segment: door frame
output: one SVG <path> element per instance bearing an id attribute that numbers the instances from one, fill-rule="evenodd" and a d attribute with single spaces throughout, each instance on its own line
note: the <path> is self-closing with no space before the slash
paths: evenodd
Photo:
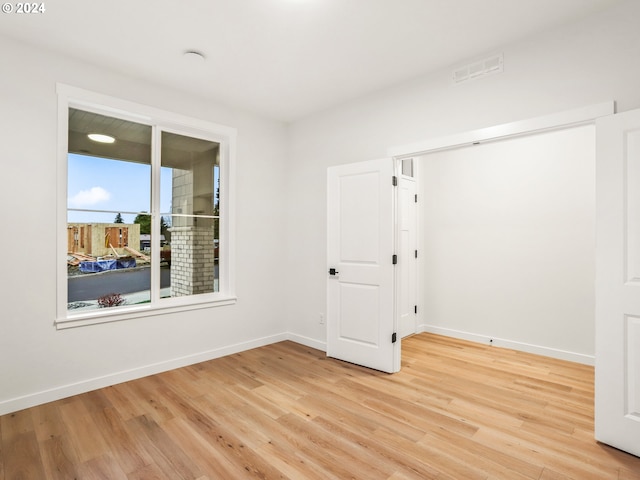
<path id="1" fill-rule="evenodd" d="M 615 101 L 608 101 L 601 103 L 533 118 L 455 134 L 427 139 L 423 141 L 406 145 L 392 147 L 387 150 L 387 156 L 399 160 L 464 146 L 468 146 L 546 131 L 558 130 L 570 127 L 594 123 L 597 118 L 615 113 Z"/>
<path id="2" fill-rule="evenodd" d="M 391 147 L 387 151 L 387 156 L 393 158 L 396 167 L 402 159 L 422 156 L 427 154 L 473 145 L 533 134 L 564 129 L 583 125 L 594 124 L 597 118 L 615 114 L 615 103 L 614 100 L 595 104 L 542 116 L 508 123 L 466 132 L 457 133 L 447 136 L 430 138 L 416 143 Z M 417 284 L 421 286 L 421 265 L 419 263 Z M 425 319 L 419 315 L 417 320 L 423 324 Z M 418 324 L 417 333 L 423 331 Z M 420 305 L 420 295 L 417 301 Z"/>

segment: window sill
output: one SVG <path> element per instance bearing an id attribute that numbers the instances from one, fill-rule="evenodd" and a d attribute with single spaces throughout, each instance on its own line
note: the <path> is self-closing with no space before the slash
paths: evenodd
<path id="1" fill-rule="evenodd" d="M 193 310 L 217 307 L 236 304 L 237 300 L 235 296 L 218 294 L 215 298 L 209 297 L 198 302 L 193 300 L 193 297 L 189 297 L 189 303 L 180 302 L 180 299 L 167 299 L 163 306 L 164 300 L 153 306 L 149 305 L 143 305 L 116 307 L 112 309 L 102 309 L 80 314 L 69 314 L 64 317 L 57 318 L 54 324 L 57 330 L 67 329 L 99 324 L 131 320 L 138 318 L 190 311 Z"/>

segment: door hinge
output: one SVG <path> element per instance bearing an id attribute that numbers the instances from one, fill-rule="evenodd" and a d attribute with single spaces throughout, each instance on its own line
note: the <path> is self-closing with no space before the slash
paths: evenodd
<path id="1" fill-rule="evenodd" d="M 414 308 L 414 313 L 417 314 L 417 305 L 415 305 Z"/>
<path id="2" fill-rule="evenodd" d="M 418 194 L 415 194 L 414 198 L 414 202 L 417 203 L 418 201 Z"/>
<path id="3" fill-rule="evenodd" d="M 398 182 L 398 180 L 397 176 L 392 176 L 392 184 L 393 186 L 397 186 Z"/>
<path id="4" fill-rule="evenodd" d="M 392 343 L 396 343 L 397 339 L 397 334 L 398 333 L 394 332 L 391 339 Z"/>
<path id="5" fill-rule="evenodd" d="M 415 258 L 418 258 L 418 250 L 415 250 Z"/>
<path id="6" fill-rule="evenodd" d="M 393 254 L 392 257 L 392 264 L 395 265 L 397 264 L 398 260 L 398 258 L 396 254 Z"/>

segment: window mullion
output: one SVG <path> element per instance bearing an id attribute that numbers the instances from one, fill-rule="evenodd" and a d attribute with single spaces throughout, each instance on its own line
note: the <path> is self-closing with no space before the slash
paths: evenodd
<path id="1" fill-rule="evenodd" d="M 151 243 L 152 247 L 151 252 L 151 300 L 152 304 L 158 301 L 160 297 L 160 278 L 161 274 L 160 263 L 160 250 L 161 246 L 160 235 L 160 187 L 161 165 L 161 130 L 156 126 L 152 126 L 151 177 Z"/>

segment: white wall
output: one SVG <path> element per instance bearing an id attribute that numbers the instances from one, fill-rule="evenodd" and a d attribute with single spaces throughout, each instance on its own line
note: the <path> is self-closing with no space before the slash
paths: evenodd
<path id="1" fill-rule="evenodd" d="M 319 323 L 319 314 L 326 311 L 326 166 L 386 156 L 389 147 L 527 118 L 613 99 L 621 111 L 640 107 L 640 31 L 635 22 L 640 16 L 640 2 L 631 0 L 615 10 L 504 48 L 505 73 L 455 87 L 450 84 L 450 70 L 442 71 L 297 122 L 288 127 L 209 101 L 128 77 L 125 72 L 113 72 L 1 38 L 0 45 L 3 66 L 0 78 L 0 120 L 3 187 L 0 191 L 4 232 L 0 237 L 3 285 L 0 295 L 3 310 L 0 323 L 0 413 L 107 384 L 282 338 L 288 329 L 297 341 L 321 347 L 325 341 L 325 326 Z M 55 218 L 57 125 L 56 81 L 237 128 L 238 132 L 237 179 L 237 305 L 59 331 L 53 327 L 56 291 L 55 276 L 56 244 L 50 240 L 58 225 Z"/>
<path id="2" fill-rule="evenodd" d="M 419 158 L 421 226 L 423 241 L 420 258 L 422 270 L 422 330 L 505 346 L 590 363 L 594 352 L 595 210 L 595 126 L 589 125 L 434 153 Z"/>
<path id="3" fill-rule="evenodd" d="M 2 269 L 0 340 L 0 414 L 61 396 L 206 358 L 283 338 L 286 323 L 281 307 L 283 287 L 277 274 L 282 271 L 284 234 L 284 183 L 286 147 L 286 128 L 282 124 L 218 105 L 208 100 L 169 90 L 48 52 L 39 51 L 4 38 L 0 42 L 0 54 L 3 65 L 0 77 L 0 155 L 2 166 L 2 234 L 0 238 Z M 56 81 L 131 101 L 237 128 L 238 138 L 236 191 L 237 209 L 237 305 L 227 306 L 59 331 L 54 328 L 56 289 L 56 194 L 57 108 Z"/>
<path id="4" fill-rule="evenodd" d="M 326 199 L 325 184 L 326 168 L 330 165 L 359 161 L 386 156 L 389 148 L 477 129 L 540 116 L 616 99 L 618 111 L 640 108 L 640 32 L 635 21 L 640 17 L 640 2 L 629 1 L 609 11 L 582 20 L 570 26 L 546 32 L 526 41 L 496 49 L 504 53 L 504 73 L 455 86 L 450 83 L 451 68 L 293 123 L 290 129 L 288 203 L 288 250 L 291 262 L 287 293 L 290 330 L 302 339 L 312 339 L 319 345 L 326 341 L 325 326 L 318 322 L 318 313 L 326 310 Z M 576 332 L 575 354 L 593 355 L 591 330 L 586 328 Z M 559 346 L 555 343 L 542 346 L 553 348 Z"/>

